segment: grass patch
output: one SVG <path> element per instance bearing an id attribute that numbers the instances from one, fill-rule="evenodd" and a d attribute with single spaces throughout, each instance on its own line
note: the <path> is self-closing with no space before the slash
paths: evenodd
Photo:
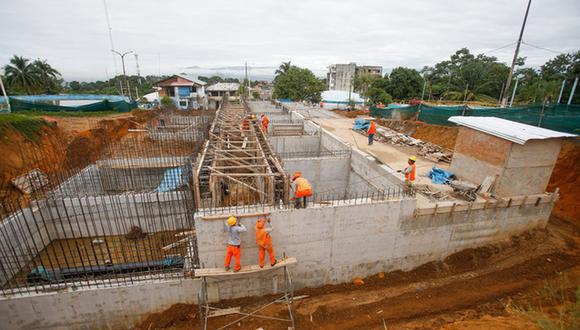
<path id="1" fill-rule="evenodd" d="M 538 292 L 542 300 L 539 304 L 526 306 L 509 302 L 504 306 L 508 312 L 517 313 L 527 317 L 538 325 L 542 330 L 573 330 L 580 329 L 580 286 L 575 286 L 571 284 L 565 274 L 559 273 L 556 279 L 545 281 L 543 289 Z"/>
<path id="2" fill-rule="evenodd" d="M 41 118 L 36 116 L 32 116 L 16 114 L 10 113 L 12 114 L 0 114 L 0 137 L 4 139 L 9 130 L 13 129 L 21 133 L 27 140 L 35 141 L 42 135 L 42 131 L 43 127 L 50 125 Z"/>

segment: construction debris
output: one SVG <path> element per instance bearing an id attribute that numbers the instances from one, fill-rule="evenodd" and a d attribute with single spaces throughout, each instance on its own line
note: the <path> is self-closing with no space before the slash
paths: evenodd
<path id="1" fill-rule="evenodd" d="M 385 143 L 389 143 L 395 145 L 400 145 L 411 146 L 419 148 L 418 154 L 432 161 L 439 162 L 450 163 L 453 155 L 452 151 L 432 143 L 420 140 L 386 127 L 381 126 L 376 129 L 375 140 Z M 352 129 L 362 134 L 367 135 L 366 130 L 362 130 L 354 128 Z M 361 127 L 359 125 L 354 127 Z"/>
<path id="2" fill-rule="evenodd" d="M 15 178 L 11 180 L 11 183 L 22 192 L 26 194 L 30 194 L 41 189 L 48 184 L 48 179 L 46 175 L 38 169 L 34 169 L 29 172 L 25 174 Z"/>
<path id="3" fill-rule="evenodd" d="M 430 200 L 435 201 L 442 201 L 449 200 L 450 198 L 449 194 L 445 192 L 438 190 L 432 186 L 423 184 L 418 184 L 415 186 L 415 190 L 420 193 L 428 197 Z"/>
<path id="4" fill-rule="evenodd" d="M 466 181 L 456 180 L 452 180 L 454 181 L 450 181 L 449 185 L 453 188 L 454 194 L 456 196 L 471 202 L 477 199 L 476 191 L 478 186 Z"/>
<path id="5" fill-rule="evenodd" d="M 125 236 L 126 239 L 131 240 L 135 240 L 145 238 L 147 235 L 147 233 L 143 232 L 143 231 L 140 227 L 136 226 L 132 226 L 130 230 Z"/>

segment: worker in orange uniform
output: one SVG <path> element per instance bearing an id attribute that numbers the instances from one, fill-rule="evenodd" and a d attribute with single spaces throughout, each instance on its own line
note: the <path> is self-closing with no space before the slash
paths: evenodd
<path id="1" fill-rule="evenodd" d="M 263 219 L 258 219 L 256 223 L 255 232 L 256 230 L 256 242 L 258 246 L 259 250 L 259 264 L 260 268 L 263 268 L 265 261 L 265 255 L 267 251 L 268 253 L 271 267 L 277 263 L 275 256 L 273 248 L 272 241 L 270 234 L 272 228 L 270 223 L 270 219 L 267 220 Z M 267 222 L 268 226 L 265 226 Z"/>
<path id="2" fill-rule="evenodd" d="M 269 120 L 267 116 L 263 113 L 261 115 L 261 127 L 264 133 L 267 134 L 268 134 L 268 128 Z"/>
<path id="3" fill-rule="evenodd" d="M 226 220 L 225 227 L 228 234 L 228 239 L 227 248 L 224 265 L 226 271 L 229 271 L 230 267 L 231 258 L 234 257 L 235 261 L 234 272 L 240 271 L 241 267 L 241 233 L 248 231 L 243 224 L 239 223 L 236 217 L 231 216 Z"/>
<path id="4" fill-rule="evenodd" d="M 404 174 L 406 187 L 411 188 L 413 187 L 416 175 L 416 165 L 415 167 L 416 160 L 416 156 L 410 156 L 408 160 L 408 165 L 405 169 L 396 171 Z"/>
<path id="5" fill-rule="evenodd" d="M 292 199 L 296 201 L 296 208 L 306 208 L 307 197 L 311 197 L 313 193 L 312 192 L 312 187 L 308 180 L 302 177 L 302 173 L 300 171 L 296 171 L 293 176 L 292 180 L 295 186 L 294 189 L 295 193 Z"/>
<path id="6" fill-rule="evenodd" d="M 372 145 L 374 141 L 374 137 L 376 132 L 376 123 L 372 120 L 371 119 L 370 124 L 368 130 L 368 145 Z"/>

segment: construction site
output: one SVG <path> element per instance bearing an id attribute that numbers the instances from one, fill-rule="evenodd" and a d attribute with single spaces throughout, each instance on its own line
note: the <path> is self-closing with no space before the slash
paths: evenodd
<path id="1" fill-rule="evenodd" d="M 411 121 L 377 120 L 377 133 L 371 146 L 364 130 L 353 130 L 353 119 L 332 111 L 270 101 L 242 101 L 224 101 L 216 111 L 150 111 L 102 119 L 65 118 L 44 129 L 33 141 L 8 130 L 2 147 L 7 156 L 0 164 L 3 173 L 0 240 L 0 329 L 85 329 L 89 328 L 188 329 L 237 328 L 241 329 L 336 328 L 392 329 L 461 328 L 535 328 L 536 322 L 520 310 L 544 305 L 546 317 L 561 316 L 564 302 L 555 298 L 575 296 L 579 279 L 577 178 L 580 153 L 576 136 L 491 117 L 451 117 L 453 128 L 417 124 Z M 228 235 L 225 222 L 232 217 L 248 231 L 241 233 L 241 270 L 223 269 Z M 258 219 L 268 219 L 276 258 L 276 265 L 259 267 L 255 224 Z M 416 180 L 411 188 L 400 171 L 416 155 Z M 297 173 L 308 180 L 312 193 L 303 199 L 296 194 Z M 433 184 L 432 172 L 436 169 L 455 175 L 450 184 Z M 543 295 L 548 284 L 552 290 L 549 304 Z"/>

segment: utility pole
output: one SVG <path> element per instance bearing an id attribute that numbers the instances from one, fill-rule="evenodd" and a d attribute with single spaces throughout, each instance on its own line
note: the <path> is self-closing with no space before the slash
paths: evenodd
<path id="1" fill-rule="evenodd" d="M 572 89 L 567 103 L 569 105 L 571 104 L 578 82 L 579 78 L 577 76 L 574 81 Z"/>
<path id="2" fill-rule="evenodd" d="M 8 112 L 11 112 L 11 108 L 9 100 L 9 96 L 7 94 L 3 83 L 2 76 L 1 74 L 0 76 L 0 86 L 2 93 L 4 96 L 5 102 L 6 100 L 7 108 Z M 3 72 L 3 69 L 2 70 Z"/>
<path id="3" fill-rule="evenodd" d="M 519 77 L 516 77 L 516 82 L 514 86 L 514 89 L 512 93 L 511 99 L 509 105 L 510 109 L 512 107 L 513 103 L 516 93 L 517 87 L 518 87 Z"/>
<path id="4" fill-rule="evenodd" d="M 125 56 L 131 53 L 133 53 L 133 51 L 128 51 L 124 53 L 121 53 L 114 50 L 110 50 L 114 53 L 120 56 L 122 61 L 123 76 L 124 76 L 126 83 L 128 89 L 129 97 L 131 97 L 131 92 L 129 87 L 129 83 L 126 74 L 126 72 L 124 58 Z M 122 91 L 123 95 L 125 94 Z"/>
<path id="5" fill-rule="evenodd" d="M 514 69 L 518 56 L 526 23 L 531 3 L 531 0 L 528 0 L 528 4 L 526 10 L 525 15 L 518 39 L 511 66 L 510 71 L 507 78 L 505 88 L 505 92 L 502 99 L 501 106 L 503 108 L 505 108 L 507 104 L 508 92 L 510 87 Z"/>
<path id="6" fill-rule="evenodd" d="M 139 86 L 141 86 L 142 85 L 140 73 L 140 69 L 138 61 L 138 54 L 136 53 L 134 54 L 136 63 L 136 68 L 138 79 Z"/>
<path id="7" fill-rule="evenodd" d="M 110 23 L 109 15 L 106 0 L 103 0 L 103 2 L 108 30 L 109 39 L 110 43 L 111 51 L 115 48 L 114 46 L 112 33 L 112 29 Z M 118 72 L 116 58 L 113 54 L 113 60 L 114 64 L 115 74 L 119 73 Z"/>
<path id="8" fill-rule="evenodd" d="M 563 79 L 561 88 L 557 102 L 557 104 L 560 104 L 563 93 L 563 91 L 565 87 L 566 83 L 566 79 Z"/>

